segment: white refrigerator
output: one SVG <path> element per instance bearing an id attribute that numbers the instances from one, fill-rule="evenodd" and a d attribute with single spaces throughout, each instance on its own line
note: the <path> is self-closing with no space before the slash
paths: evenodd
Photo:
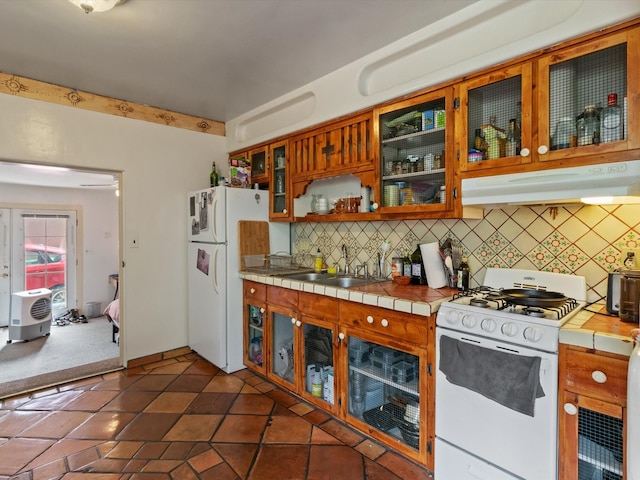
<path id="1" fill-rule="evenodd" d="M 226 187 L 222 186 L 188 193 L 188 324 L 189 346 L 201 356 L 228 373 L 243 369 L 243 304 L 242 281 L 239 275 L 239 254 L 238 221 L 243 220 L 269 221 L 269 191 Z M 290 223 L 269 223 L 271 252 L 290 252 Z"/>

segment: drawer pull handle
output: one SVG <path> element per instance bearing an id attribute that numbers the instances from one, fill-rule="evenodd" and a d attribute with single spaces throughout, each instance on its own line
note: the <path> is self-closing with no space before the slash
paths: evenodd
<path id="1" fill-rule="evenodd" d="M 565 403 L 563 407 L 565 412 L 570 415 L 576 415 L 578 411 L 577 407 L 571 403 Z"/>
<path id="2" fill-rule="evenodd" d="M 250 291 L 253 295 L 256 291 L 255 288 L 251 288 Z"/>
<path id="3" fill-rule="evenodd" d="M 606 382 L 607 381 L 607 377 L 605 373 L 601 371 L 595 370 L 597 371 L 593 371 L 591 375 L 593 380 L 598 383 L 602 384 Z"/>
<path id="4" fill-rule="evenodd" d="M 389 323 L 387 319 L 383 319 L 381 320 L 381 324 L 383 327 L 387 327 L 389 324 Z"/>
<path id="5" fill-rule="evenodd" d="M 367 322 L 370 324 L 372 324 L 374 321 L 373 317 L 369 315 L 368 317 L 367 315 Z"/>

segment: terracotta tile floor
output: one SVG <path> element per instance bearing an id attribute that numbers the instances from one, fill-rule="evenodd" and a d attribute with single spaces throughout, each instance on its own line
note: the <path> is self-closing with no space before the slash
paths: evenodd
<path id="1" fill-rule="evenodd" d="M 432 479 L 430 473 L 411 461 L 354 430 L 322 411 L 302 401 L 246 369 L 229 376 L 193 353 L 160 363 L 95 377 L 26 395 L 0 400 L 0 479 L 39 480 L 49 479 L 132 480 L 192 479 L 307 480 L 337 479 L 360 480 Z"/>

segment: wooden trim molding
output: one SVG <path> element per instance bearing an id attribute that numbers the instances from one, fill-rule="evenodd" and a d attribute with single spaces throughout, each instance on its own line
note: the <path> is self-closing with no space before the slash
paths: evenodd
<path id="1" fill-rule="evenodd" d="M 223 122 L 200 118 L 163 109 L 98 95 L 19 76 L 0 72 L 0 93 L 15 95 L 36 100 L 79 108 L 96 112 L 155 123 L 214 135 L 225 136 L 225 126 Z"/>

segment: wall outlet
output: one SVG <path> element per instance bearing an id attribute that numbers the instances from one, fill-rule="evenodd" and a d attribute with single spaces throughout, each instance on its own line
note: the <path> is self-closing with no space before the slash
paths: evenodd
<path id="1" fill-rule="evenodd" d="M 621 250 L 620 267 L 626 269 L 640 269 L 640 248 L 635 249 L 629 248 L 624 248 Z M 633 260 L 626 260 L 631 255 L 633 256 Z"/>

